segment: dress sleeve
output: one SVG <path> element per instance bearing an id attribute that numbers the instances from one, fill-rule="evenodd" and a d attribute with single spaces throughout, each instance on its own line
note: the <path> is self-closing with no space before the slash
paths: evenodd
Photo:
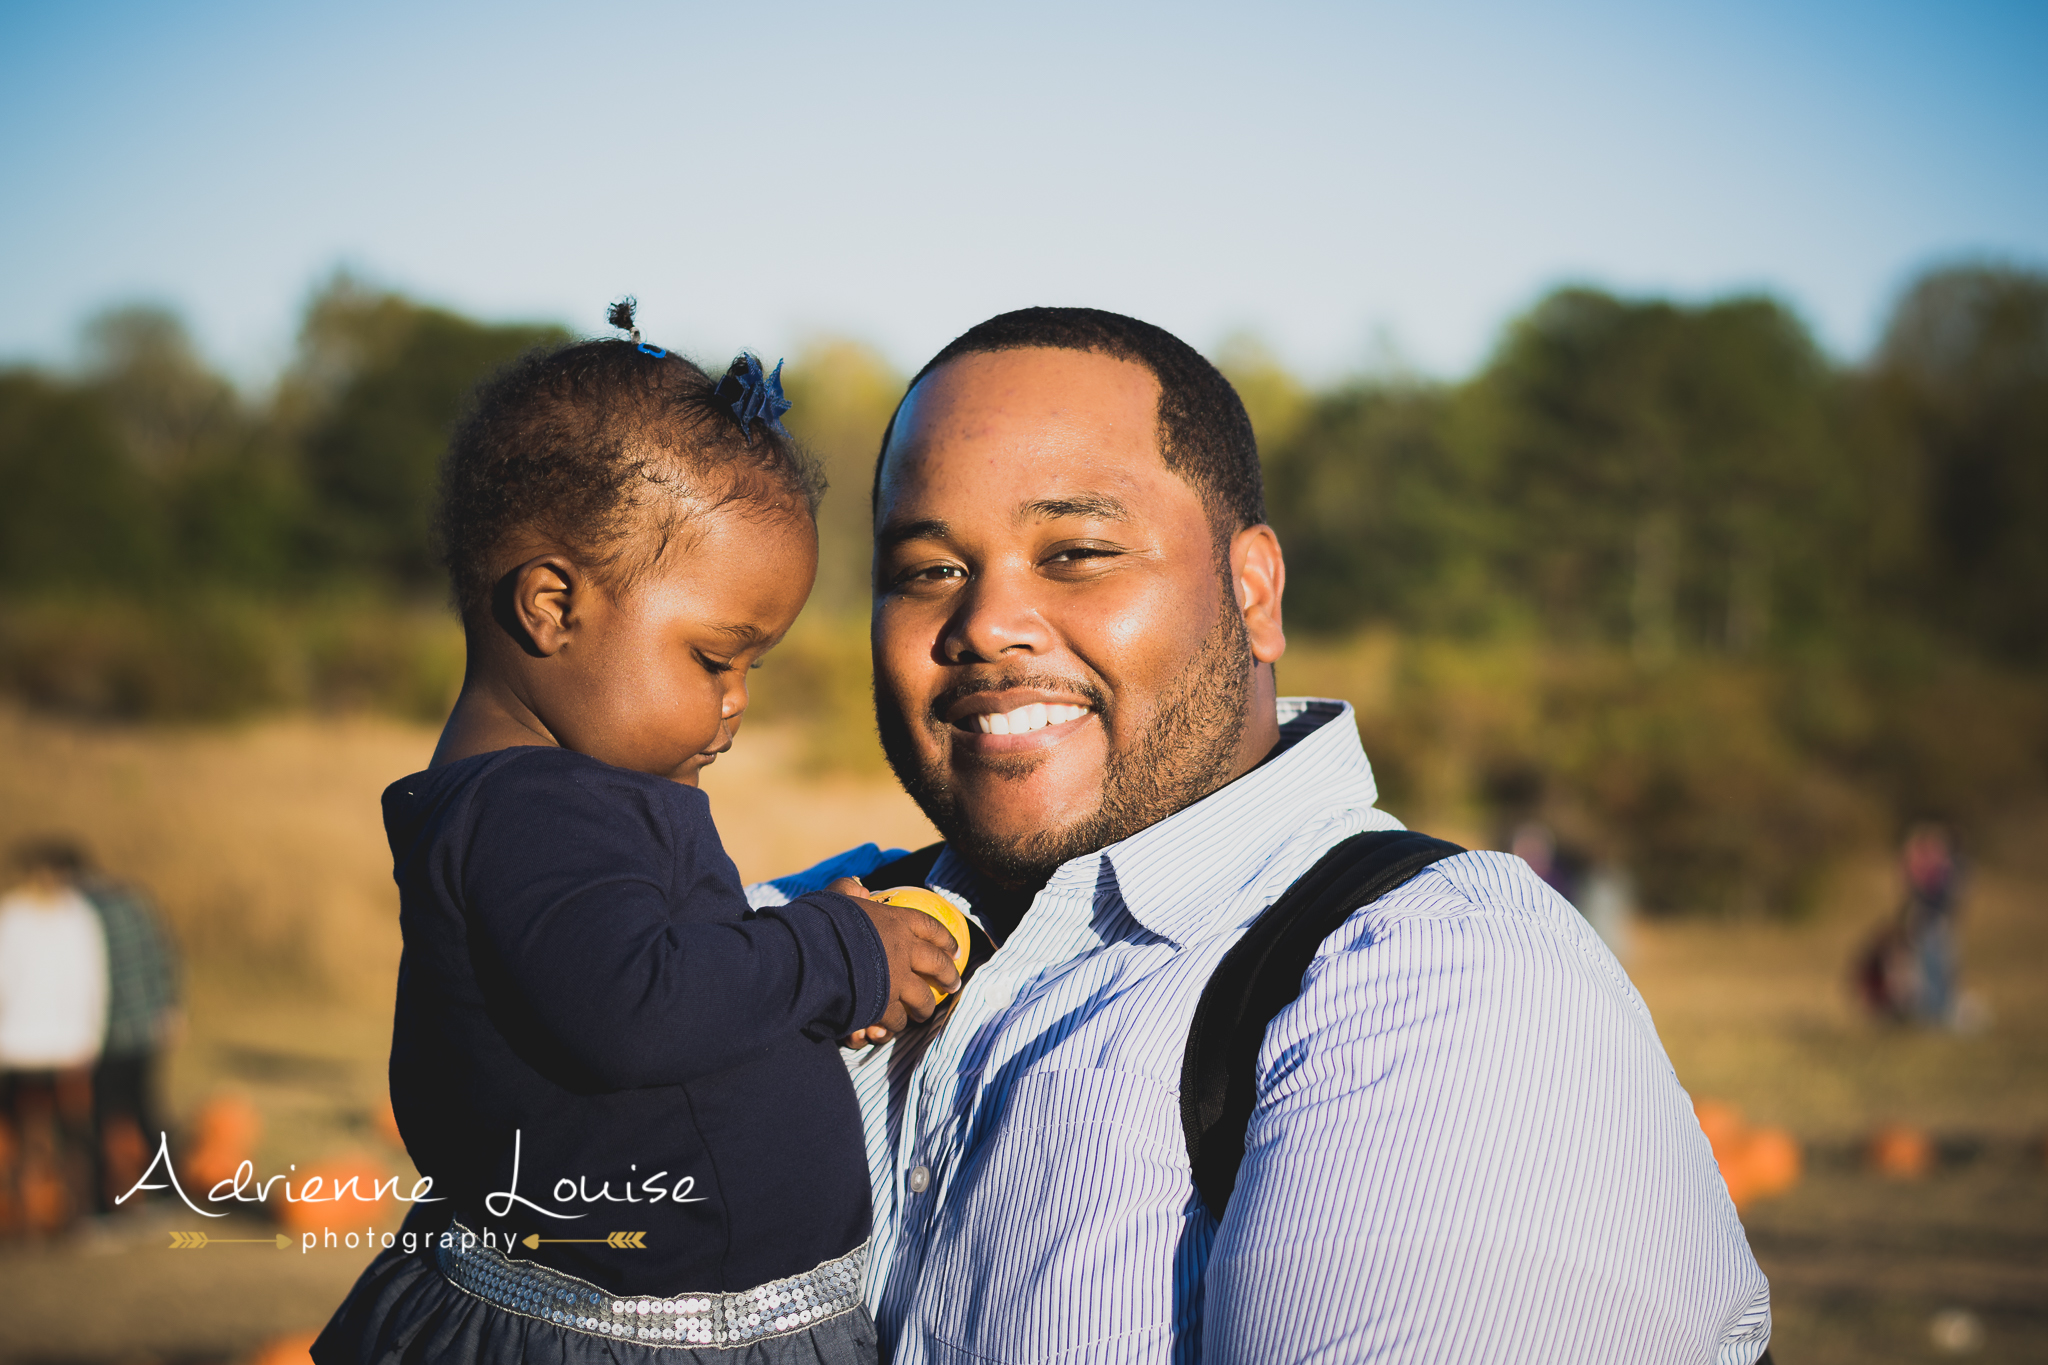
<path id="1" fill-rule="evenodd" d="M 849 898 L 821 890 L 751 915 L 697 793 L 652 788 L 599 768 L 545 759 L 515 761 L 480 783 L 460 881 L 481 977 L 499 976 L 535 1023 L 601 1084 L 614 1089 L 686 1082 L 730 1067 L 771 1043 L 801 1032 L 815 1038 L 841 1037 L 879 1018 L 886 1004 L 888 962 L 869 918 Z"/>
<path id="2" fill-rule="evenodd" d="M 1619 967 L 1573 910 L 1510 859 L 1488 854 L 1456 858 L 1356 915 L 1322 949 L 1297 1000 L 1273 1020 L 1259 1057 L 1259 1101 L 1247 1133 L 1245 1158 L 1205 1271 L 1204 1361 L 1753 1361 L 1768 1341 L 1768 1292 L 1696 1122 L 1641 1002 Z"/>

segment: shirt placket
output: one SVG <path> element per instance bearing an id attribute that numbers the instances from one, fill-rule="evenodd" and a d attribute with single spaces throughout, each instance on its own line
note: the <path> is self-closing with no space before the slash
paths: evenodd
<path id="1" fill-rule="evenodd" d="M 1093 873 L 1082 879 L 1061 876 L 1059 888 L 1047 887 L 1034 902 L 1025 927 L 976 973 L 976 990 L 964 992 L 941 1034 L 915 1065 L 906 1097 L 904 1132 L 911 1137 L 898 1148 L 895 1172 L 899 1217 L 897 1264 L 913 1275 L 930 1247 L 932 1225 L 960 1166 L 962 1131 L 984 1097 L 984 1078 L 991 1064 L 1000 1064 L 1002 1043 L 1010 1031 L 1002 1024 L 989 1031 L 987 1051 L 974 1065 L 975 1082 L 967 1095 L 955 1101 L 947 1093 L 961 1072 L 964 1054 L 988 1023 L 1030 1007 L 1021 997 L 1047 972 L 1097 944 L 1088 927 Z"/>

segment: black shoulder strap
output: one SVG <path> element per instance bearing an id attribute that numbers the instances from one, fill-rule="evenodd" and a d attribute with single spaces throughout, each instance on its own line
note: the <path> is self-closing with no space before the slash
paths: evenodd
<path id="1" fill-rule="evenodd" d="M 1412 831 L 1365 832 L 1337 844 L 1289 888 L 1259 918 L 1220 963 L 1204 989 L 1190 1027 L 1181 1078 L 1181 1110 L 1186 1143 L 1197 1186 L 1213 1215 L 1220 1220 L 1235 1183 L 1256 1098 L 1256 1060 L 1269 1022 L 1301 993 L 1302 979 L 1321 944 L 1358 908 L 1370 904 L 1435 862 L 1466 850 Z"/>
<path id="2" fill-rule="evenodd" d="M 861 877 L 860 881 L 872 891 L 880 891 L 901 886 L 924 886 L 945 847 L 944 841 L 939 841 L 888 862 Z"/>

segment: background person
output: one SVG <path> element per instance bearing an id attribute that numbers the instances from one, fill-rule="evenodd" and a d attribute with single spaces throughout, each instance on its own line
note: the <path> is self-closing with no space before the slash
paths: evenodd
<path id="1" fill-rule="evenodd" d="M 98 869 L 82 844 L 69 840 L 51 840 L 45 854 L 98 914 L 105 942 L 108 984 L 105 1040 L 93 1070 L 95 1196 L 100 1213 L 142 1205 L 138 1198 L 118 1207 L 113 1201 L 133 1187 L 145 1170 L 163 1126 L 158 1106 L 158 1080 L 162 1054 L 174 1044 L 183 1022 L 177 954 L 170 937 L 145 892 Z"/>
<path id="2" fill-rule="evenodd" d="M 0 901 L 0 1108 L 13 1135 L 13 1169 L 7 1173 L 15 1225 L 38 1233 L 65 1226 L 90 1199 L 92 1128 L 92 1068 L 101 1050 L 107 1025 L 108 981 L 106 941 L 99 916 L 74 884 L 70 846 L 54 841 L 30 841 L 15 848 L 11 862 L 19 880 Z"/>
<path id="3" fill-rule="evenodd" d="M 1948 829 L 1937 822 L 1924 822 L 1911 828 L 1900 856 L 1907 897 L 1902 910 L 1902 925 L 1914 969 L 1913 1013 L 1921 1022 L 1934 1026 L 1949 1026 L 1957 1017 L 1955 924 L 1962 878 L 1961 864 Z"/>

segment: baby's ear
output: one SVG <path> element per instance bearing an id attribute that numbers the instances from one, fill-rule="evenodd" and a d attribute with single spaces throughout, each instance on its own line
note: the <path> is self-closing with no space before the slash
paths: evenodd
<path id="1" fill-rule="evenodd" d="M 563 555 L 548 554 L 521 563 L 500 580 L 499 590 L 494 596 L 495 615 L 499 623 L 529 655 L 536 657 L 553 657 L 568 643 L 575 627 L 574 598 L 587 587 L 583 573 Z"/>

